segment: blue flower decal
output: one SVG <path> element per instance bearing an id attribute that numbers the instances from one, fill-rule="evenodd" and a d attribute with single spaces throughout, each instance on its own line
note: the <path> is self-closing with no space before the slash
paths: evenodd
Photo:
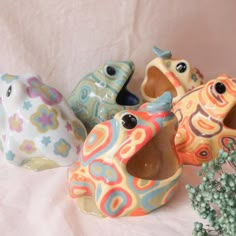
<path id="1" fill-rule="evenodd" d="M 41 143 L 45 145 L 45 146 L 49 146 L 47 145 L 51 143 L 51 138 L 48 136 L 44 136 L 41 141 Z"/>
<path id="2" fill-rule="evenodd" d="M 10 161 L 12 161 L 14 159 L 15 155 L 12 151 L 8 151 L 6 154 L 6 159 Z"/>
<path id="3" fill-rule="evenodd" d="M 32 106 L 31 102 L 27 101 L 25 101 L 23 105 L 23 107 L 25 110 L 29 110 Z"/>

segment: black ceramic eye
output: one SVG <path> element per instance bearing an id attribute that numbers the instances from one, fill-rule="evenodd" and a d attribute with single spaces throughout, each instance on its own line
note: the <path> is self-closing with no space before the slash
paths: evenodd
<path id="1" fill-rule="evenodd" d="M 200 152 L 200 155 L 204 157 L 207 157 L 208 156 L 208 152 L 205 150 L 204 150 Z"/>
<path id="2" fill-rule="evenodd" d="M 109 65 L 106 69 L 107 74 L 111 76 L 114 76 L 116 73 L 116 71 L 114 67 L 110 66 Z"/>
<path id="3" fill-rule="evenodd" d="M 186 71 L 187 67 L 186 63 L 182 62 L 178 63 L 176 66 L 176 70 L 180 73 L 184 73 Z"/>
<path id="4" fill-rule="evenodd" d="M 9 97 L 11 95 L 12 91 L 12 86 L 11 84 L 8 88 L 7 93 L 6 91 L 6 96 Z"/>
<path id="5" fill-rule="evenodd" d="M 223 83 L 219 82 L 218 81 L 215 85 L 215 90 L 220 94 L 221 94 L 225 93 L 226 89 L 225 85 Z"/>
<path id="6" fill-rule="evenodd" d="M 128 129 L 132 129 L 137 125 L 137 121 L 136 117 L 130 114 L 127 114 L 123 116 L 122 119 L 122 124 L 124 128 Z"/>

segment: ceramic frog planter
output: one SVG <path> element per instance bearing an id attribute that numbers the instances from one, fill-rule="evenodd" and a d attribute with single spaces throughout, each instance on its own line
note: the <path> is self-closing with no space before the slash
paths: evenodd
<path id="1" fill-rule="evenodd" d="M 203 83 L 203 77 L 199 70 L 191 66 L 191 65 L 188 61 L 181 59 L 173 59 L 170 51 L 163 51 L 156 47 L 154 47 L 153 50 L 157 57 L 147 64 L 145 72 L 145 77 L 141 86 L 141 93 L 144 100 L 149 101 L 153 101 L 162 94 L 167 91 L 171 92 L 173 96 L 173 102 L 174 104 L 187 92 L 192 89 L 197 87 Z"/>
<path id="2" fill-rule="evenodd" d="M 235 144 L 236 142 L 236 78 L 230 78 L 224 75 L 223 75 L 191 91 L 181 98 L 177 104 L 173 108 L 179 122 L 179 126 L 175 140 L 176 147 L 179 157 L 183 163 L 188 164 L 199 165 L 204 162 L 208 162 L 218 156 L 218 150 L 227 148 L 229 139 Z"/>
<path id="3" fill-rule="evenodd" d="M 87 75 L 80 81 L 72 92 L 68 99 L 70 105 L 76 115 L 85 125 L 88 130 L 90 130 L 97 124 L 106 120 L 110 119 L 118 112 L 125 109 L 137 109 L 140 104 L 139 98 L 135 95 L 128 91 L 127 86 L 133 74 L 134 70 L 134 66 L 133 62 L 129 61 L 120 61 L 116 62 L 109 62 L 104 65 L 100 67 L 95 71 Z"/>
<path id="4" fill-rule="evenodd" d="M 176 131 L 175 127 L 176 121 L 174 114 L 170 111 L 171 107 L 172 97 L 171 93 L 166 93 L 158 99 L 153 102 L 142 105 L 137 111 L 129 110 L 125 110 L 117 113 L 113 119 L 101 123 L 95 126 L 88 136 L 83 147 L 83 151 L 79 160 L 70 167 L 68 175 L 69 194 L 77 203 L 82 211 L 108 217 L 133 216 L 144 215 L 168 202 L 175 192 L 182 169 L 176 157 L 173 141 Z"/>
<path id="5" fill-rule="evenodd" d="M 55 89 L 44 84 L 38 76 L 30 74 L 20 76 L 16 76 L 7 74 L 0 74 L 0 120 L 1 124 L 0 131 L 0 136 L 4 157 L 12 164 L 35 170 L 42 170 L 62 166 L 69 166 L 76 160 L 86 136 L 86 131 L 84 126 L 75 116 L 73 112 L 61 94 Z"/>

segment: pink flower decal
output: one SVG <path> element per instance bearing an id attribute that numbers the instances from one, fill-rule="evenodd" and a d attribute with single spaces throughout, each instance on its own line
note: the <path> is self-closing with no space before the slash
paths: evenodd
<path id="1" fill-rule="evenodd" d="M 69 133 L 69 131 L 72 131 L 72 127 L 70 123 L 68 122 L 67 122 L 65 127 Z"/>
<path id="2" fill-rule="evenodd" d="M 20 146 L 20 150 L 28 154 L 31 154 L 36 151 L 35 143 L 33 141 L 29 140 L 24 140 L 22 144 Z"/>
<path id="3" fill-rule="evenodd" d="M 44 133 L 48 131 L 49 130 L 54 130 L 58 128 L 57 111 L 54 109 L 48 109 L 48 107 L 44 105 L 40 105 L 36 113 L 33 114 L 30 118 L 32 124 L 36 126 L 38 131 L 42 133 Z"/>
<path id="4" fill-rule="evenodd" d="M 21 132 L 22 131 L 22 127 L 23 121 L 17 114 L 12 115 L 14 116 L 9 117 L 8 121 L 10 130 L 17 132 Z"/>
<path id="5" fill-rule="evenodd" d="M 62 96 L 60 92 L 53 88 L 47 85 L 46 85 L 38 79 L 34 77 L 27 80 L 30 85 L 31 86 L 27 87 L 27 92 L 29 96 L 33 98 L 38 97 L 40 97 L 45 104 L 49 105 L 53 105 L 61 102 L 62 98 Z"/>

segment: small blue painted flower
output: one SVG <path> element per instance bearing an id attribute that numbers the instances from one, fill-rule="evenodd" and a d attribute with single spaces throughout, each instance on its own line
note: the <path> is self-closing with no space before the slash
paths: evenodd
<path id="1" fill-rule="evenodd" d="M 11 161 L 12 160 L 14 159 L 15 155 L 12 151 L 8 151 L 5 155 L 6 155 L 6 159 Z"/>
<path id="2" fill-rule="evenodd" d="M 29 110 L 32 106 L 31 102 L 27 101 L 25 101 L 23 105 L 23 107 L 25 110 Z"/>
<path id="3" fill-rule="evenodd" d="M 47 145 L 51 143 L 51 138 L 48 136 L 44 136 L 41 141 L 41 143 L 45 145 L 45 146 L 49 146 Z"/>

